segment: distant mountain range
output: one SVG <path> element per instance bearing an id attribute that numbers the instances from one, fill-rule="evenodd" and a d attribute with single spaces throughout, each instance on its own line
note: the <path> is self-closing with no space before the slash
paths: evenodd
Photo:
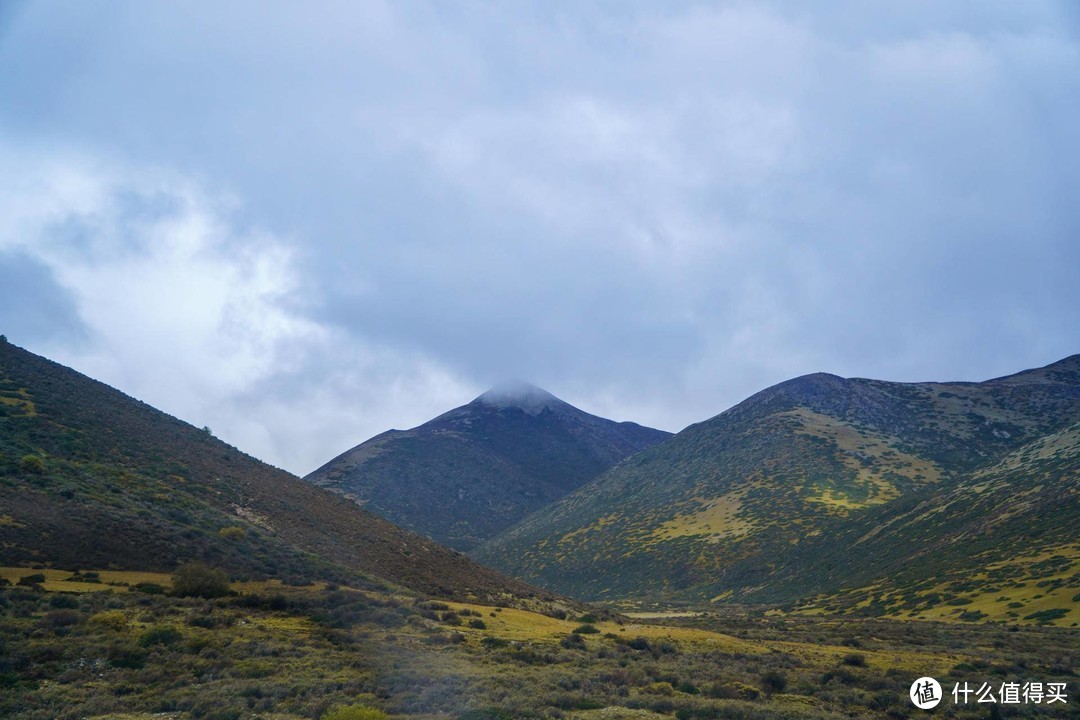
<path id="1" fill-rule="evenodd" d="M 645 596 L 794 602 L 816 597 L 820 607 L 857 607 L 885 614 L 933 614 L 937 605 L 955 601 L 948 612 L 965 613 L 965 601 L 989 603 L 983 595 L 1010 596 L 1003 588 L 1028 576 L 1019 564 L 1045 562 L 1030 587 L 1080 588 L 1080 429 L 1080 355 L 1044 367 L 981 383 L 899 383 L 816 374 L 781 383 L 632 457 L 474 550 L 473 557 L 525 580 L 581 598 L 610 599 Z M 978 612 L 1019 615 L 1022 607 L 1007 608 L 1010 600 L 988 605 Z"/>
<path id="2" fill-rule="evenodd" d="M 326 580 L 411 589 L 423 594 L 545 609 L 574 607 L 555 592 L 586 600 L 654 599 L 669 602 L 735 601 L 771 603 L 788 611 L 976 621 L 995 620 L 1080 624 L 1080 356 L 982 383 L 899 383 L 816 374 L 784 382 L 676 435 L 592 416 L 529 384 L 501 386 L 411 431 L 389 431 L 338 457 L 303 481 L 248 456 L 210 435 L 102 384 L 0 339 L 0 566 L 168 571 L 193 559 L 226 569 L 234 579 Z M 392 523 L 384 517 L 463 549 L 499 572 Z"/>
<path id="3" fill-rule="evenodd" d="M 406 587 L 429 595 L 508 602 L 518 599 L 552 599 L 551 595 L 504 576 L 430 540 L 397 527 L 349 501 L 248 456 L 203 431 L 167 415 L 112 388 L 0 339 L 0 566 L 113 569 L 170 572 L 181 562 L 197 560 L 225 569 L 236 579 L 278 578 L 302 583 L 317 580 L 354 581 L 360 575 L 388 587 Z"/>
<path id="4" fill-rule="evenodd" d="M 306 481 L 342 494 L 384 518 L 456 549 L 467 550 L 571 492 L 628 456 L 668 438 L 670 433 L 627 422 L 616 422 L 588 414 L 530 384 L 518 382 L 495 387 L 470 402 L 409 431 L 390 430 L 343 453 L 305 477 Z"/>

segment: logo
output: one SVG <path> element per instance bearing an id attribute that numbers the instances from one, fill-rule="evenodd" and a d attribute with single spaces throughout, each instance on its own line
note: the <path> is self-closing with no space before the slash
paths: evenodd
<path id="1" fill-rule="evenodd" d="M 928 677 L 923 677 L 916 680 L 911 686 L 909 694 L 912 702 L 916 707 L 926 710 L 936 707 L 940 702 L 942 698 L 942 690 L 940 685 L 934 678 Z"/>

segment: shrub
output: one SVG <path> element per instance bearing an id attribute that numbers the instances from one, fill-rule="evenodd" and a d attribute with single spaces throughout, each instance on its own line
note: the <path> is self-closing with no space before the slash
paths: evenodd
<path id="1" fill-rule="evenodd" d="M 486 629 L 486 624 L 483 620 L 479 619 L 472 619 L 468 624 L 470 628 L 479 629 Z"/>
<path id="2" fill-rule="evenodd" d="M 209 567 L 201 563 L 190 563 L 179 566 L 172 576 L 173 595 L 212 598 L 224 596 L 229 594 L 229 580 L 227 575 L 223 570 Z"/>
<path id="3" fill-rule="evenodd" d="M 578 634 L 597 634 L 601 631 L 594 626 L 590 624 L 583 624 L 572 631 L 573 633 Z"/>
<path id="4" fill-rule="evenodd" d="M 586 647 L 584 639 L 580 634 L 569 634 L 560 640 L 560 644 L 563 648 L 570 649 L 582 649 Z"/>
<path id="5" fill-rule="evenodd" d="M 76 609 L 80 606 L 78 600 L 70 595 L 60 594 L 56 594 L 49 598 L 49 605 L 54 608 Z"/>
<path id="6" fill-rule="evenodd" d="M 348 706 L 340 705 L 332 707 L 322 715 L 322 720 L 389 720 L 389 716 L 381 710 L 358 704 Z"/>
<path id="7" fill-rule="evenodd" d="M 164 594 L 166 588 L 160 584 L 147 582 L 137 583 L 134 587 L 134 589 L 142 593 L 153 595 L 159 595 Z"/>
<path id="8" fill-rule="evenodd" d="M 1025 620 L 1035 620 L 1040 623 L 1047 623 L 1063 617 L 1069 613 L 1069 609 L 1056 608 L 1035 612 L 1024 617 Z"/>
<path id="9" fill-rule="evenodd" d="M 18 580 L 17 585 L 22 586 L 31 586 L 38 585 L 46 581 L 46 575 L 39 573 L 36 573 L 28 575 L 22 577 Z"/>
<path id="10" fill-rule="evenodd" d="M 865 656 L 861 654 L 847 654 L 842 660 L 843 664 L 855 667 L 865 667 L 866 663 Z"/>
<path id="11" fill-rule="evenodd" d="M 787 678 L 785 674 L 777 670 L 771 670 L 764 673 L 761 677 L 761 685 L 763 690 L 769 695 L 778 692 L 782 692 L 787 686 Z"/>
<path id="12" fill-rule="evenodd" d="M 150 628 L 140 635 L 138 642 L 141 646 L 146 647 L 157 645 L 171 646 L 181 641 L 183 637 L 179 630 L 172 626 L 156 626 Z"/>
<path id="13" fill-rule="evenodd" d="M 114 631 L 120 631 L 126 629 L 128 625 L 127 619 L 123 612 L 117 610 L 101 611 L 93 615 L 89 619 L 89 623 L 93 626 Z"/>
<path id="14" fill-rule="evenodd" d="M 31 454 L 27 454 L 22 457 L 20 463 L 20 468 L 25 472 L 35 474 L 43 474 L 45 471 L 45 465 L 43 460 L 39 457 Z"/>
<path id="15" fill-rule="evenodd" d="M 66 627 L 78 624 L 82 620 L 83 616 L 77 611 L 69 609 L 61 609 L 48 612 L 45 617 L 44 620 L 47 625 L 51 627 Z"/>

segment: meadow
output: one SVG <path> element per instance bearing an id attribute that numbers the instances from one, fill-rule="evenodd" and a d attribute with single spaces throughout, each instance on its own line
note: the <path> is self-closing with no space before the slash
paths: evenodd
<path id="1" fill-rule="evenodd" d="M 707 606 L 696 610 L 631 617 L 610 612 L 546 615 L 518 608 L 433 600 L 414 593 L 352 588 L 322 583 L 294 587 L 275 581 L 233 583 L 227 595 L 211 598 L 174 596 L 167 574 L 2 568 L 0 579 L 0 717 L 36 719 L 262 718 L 280 720 L 393 717 L 439 719 L 575 718 L 601 720 L 679 718 L 821 719 L 918 717 L 922 712 L 908 702 L 908 686 L 920 675 L 934 675 L 948 692 L 954 682 L 1064 682 L 1074 693 L 1079 652 L 1075 629 L 1036 625 L 970 623 L 775 614 L 760 608 Z M 1005 717 L 1069 717 L 1076 702 L 1066 704 L 999 707 Z M 941 717 L 987 718 L 988 706 L 955 706 L 950 699 L 937 712 Z"/>

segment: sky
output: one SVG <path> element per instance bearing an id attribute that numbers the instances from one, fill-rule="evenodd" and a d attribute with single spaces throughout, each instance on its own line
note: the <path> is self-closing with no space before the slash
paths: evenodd
<path id="1" fill-rule="evenodd" d="M 586 411 L 674 431 L 712 416 L 771 384 L 812 371 L 903 381 L 988 379 L 1080 353 L 1080 11 L 1075 3 L 912 0 L 873 2 L 313 2 L 104 0 L 0 3 L 0 331 L 12 341 L 107 383 L 301 476 L 379 431 L 415 426 L 507 379 L 529 380 Z"/>

